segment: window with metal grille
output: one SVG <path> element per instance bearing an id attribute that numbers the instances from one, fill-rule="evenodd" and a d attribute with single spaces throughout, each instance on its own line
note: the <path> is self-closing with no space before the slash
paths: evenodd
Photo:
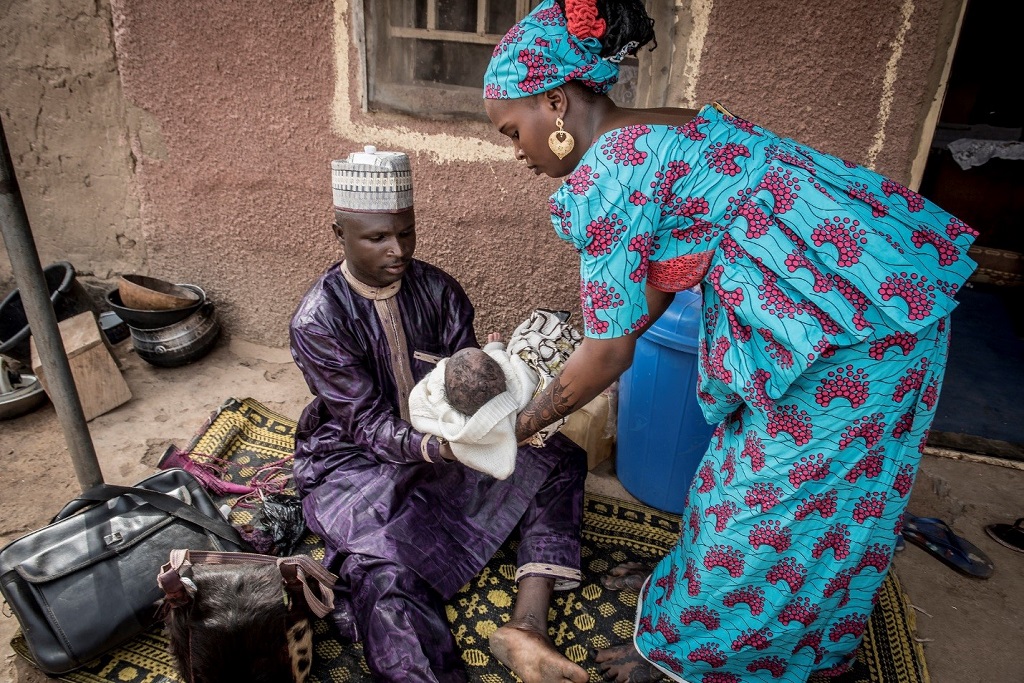
<path id="1" fill-rule="evenodd" d="M 482 82 L 485 69 L 494 47 L 512 25 L 539 4 L 541 0 L 365 0 L 364 5 L 366 44 L 367 107 L 371 110 L 390 110 L 423 117 L 444 119 L 467 118 L 486 120 L 482 100 Z M 613 99 L 627 107 L 635 100 L 636 59 L 630 58 L 624 61 L 621 82 L 613 91 Z"/>

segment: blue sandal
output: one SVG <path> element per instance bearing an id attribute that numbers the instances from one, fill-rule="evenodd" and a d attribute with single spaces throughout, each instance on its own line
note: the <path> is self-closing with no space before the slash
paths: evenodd
<path id="1" fill-rule="evenodd" d="M 949 566 L 961 573 L 972 578 L 985 579 L 990 578 L 994 571 L 993 563 L 985 553 L 965 539 L 955 534 L 943 520 L 936 518 L 916 517 L 907 513 L 904 520 L 903 533 L 905 540 L 921 547 Z"/>

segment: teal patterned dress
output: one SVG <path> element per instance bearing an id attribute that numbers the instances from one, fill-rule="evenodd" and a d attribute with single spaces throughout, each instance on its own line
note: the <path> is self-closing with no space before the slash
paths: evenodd
<path id="1" fill-rule="evenodd" d="M 648 319 L 644 287 L 656 274 L 660 283 L 700 261 L 704 308 L 698 387 L 679 386 L 679 392 L 697 391 L 707 421 L 718 425 L 685 500 L 684 530 L 677 546 L 660 562 L 640 595 L 635 643 L 641 653 L 673 679 L 690 682 L 804 681 L 815 671 L 839 673 L 849 668 L 890 561 L 944 375 L 953 297 L 975 267 L 966 252 L 977 233 L 918 194 L 867 169 L 814 150 L 708 106 L 685 126 L 637 125 L 601 135 L 550 201 L 557 234 L 573 244 L 581 255 L 581 297 L 587 337 L 612 338 L 634 331 Z"/>

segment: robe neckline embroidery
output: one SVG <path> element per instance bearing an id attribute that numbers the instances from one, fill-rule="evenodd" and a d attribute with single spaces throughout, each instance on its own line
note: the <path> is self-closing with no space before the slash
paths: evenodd
<path id="1" fill-rule="evenodd" d="M 410 417 L 408 403 L 408 397 L 415 383 L 409 358 L 407 338 L 404 329 L 399 308 L 395 298 L 401 287 L 402 279 L 385 287 L 374 287 L 359 281 L 348 268 L 346 261 L 342 261 L 340 268 L 342 275 L 355 293 L 372 301 L 384 331 L 389 350 L 392 373 L 398 392 L 400 415 L 403 420 L 409 421 Z"/>
<path id="2" fill-rule="evenodd" d="M 402 283 L 401 279 L 390 285 L 383 287 L 375 287 L 362 282 L 353 275 L 347 265 L 347 261 L 341 261 L 340 268 L 342 275 L 355 292 L 361 296 L 375 301 L 388 299 L 394 297 L 399 292 Z"/>

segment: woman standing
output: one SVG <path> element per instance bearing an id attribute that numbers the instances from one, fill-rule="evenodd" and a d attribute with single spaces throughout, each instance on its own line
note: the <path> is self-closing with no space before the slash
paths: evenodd
<path id="1" fill-rule="evenodd" d="M 701 283 L 704 304 L 699 386 L 678 389 L 697 392 L 707 420 L 719 424 L 687 497 L 682 538 L 642 587 L 634 644 L 605 651 L 598 657 L 609 678 L 643 681 L 662 673 L 676 680 L 709 683 L 767 680 L 804 681 L 814 672 L 840 673 L 849 667 L 889 564 L 943 378 L 954 295 L 975 267 L 965 252 L 977 233 L 905 187 L 864 168 L 783 138 L 711 104 L 698 111 L 619 109 L 606 95 L 618 76 L 618 62 L 654 38 L 641 0 L 546 1 L 508 33 L 496 49 L 485 76 L 486 111 L 497 129 L 512 139 L 515 155 L 538 174 L 568 178 L 549 203 L 556 233 L 579 250 L 586 339 L 554 382 L 519 417 L 520 439 L 589 402 L 630 365 L 636 338 L 666 309 L 674 293 Z"/>

